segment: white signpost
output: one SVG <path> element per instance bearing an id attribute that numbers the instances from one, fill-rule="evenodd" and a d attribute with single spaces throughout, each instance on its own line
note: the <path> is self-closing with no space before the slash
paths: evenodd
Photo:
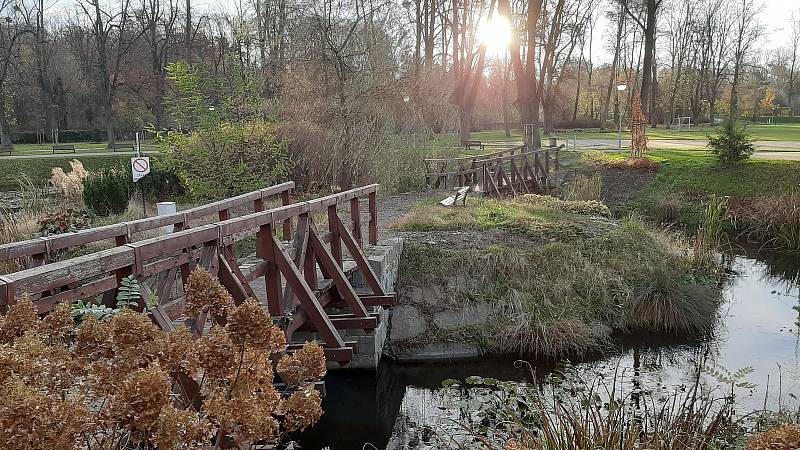
<path id="1" fill-rule="evenodd" d="M 136 182 L 142 178 L 146 175 L 149 174 L 151 169 L 150 164 L 150 157 L 131 157 L 131 164 L 133 181 Z"/>

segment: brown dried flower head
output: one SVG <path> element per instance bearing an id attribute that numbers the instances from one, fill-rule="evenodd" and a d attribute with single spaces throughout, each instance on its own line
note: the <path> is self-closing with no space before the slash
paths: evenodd
<path id="1" fill-rule="evenodd" d="M 190 317 L 196 317 L 203 313 L 210 311 L 214 314 L 224 314 L 233 305 L 233 301 L 230 295 L 227 291 L 211 274 L 201 267 L 197 266 L 191 273 L 185 288 L 185 302 L 184 313 Z"/>
<path id="2" fill-rule="evenodd" d="M 320 393 L 310 387 L 295 391 L 284 403 L 285 417 L 284 426 L 287 432 L 301 431 L 317 422 L 322 417 L 321 400 Z"/>
<path id="3" fill-rule="evenodd" d="M 23 295 L 19 301 L 10 307 L 0 322 L 0 342 L 11 342 L 18 337 L 23 335 L 24 333 L 37 327 L 38 310 L 28 295 Z"/>
<path id="4" fill-rule="evenodd" d="M 226 330 L 220 327 L 213 327 L 210 332 L 197 341 L 196 346 L 196 354 L 198 366 L 206 370 L 209 376 L 217 379 L 224 378 L 233 371 L 237 362 L 238 349 L 231 340 Z"/>
<path id="5" fill-rule="evenodd" d="M 233 310 L 228 318 L 227 329 L 234 344 L 267 351 L 271 354 L 282 350 L 285 344 L 285 338 L 282 331 L 277 327 L 273 326 L 271 318 L 255 299 L 250 298 Z"/>
<path id="6" fill-rule="evenodd" d="M 168 406 L 171 385 L 169 376 L 160 366 L 154 364 L 146 368 L 138 370 L 130 374 L 122 384 L 112 400 L 113 414 L 121 423 L 132 431 L 152 429 L 156 424 L 163 407 Z"/>
<path id="7" fill-rule="evenodd" d="M 290 386 L 293 386 L 322 378 L 326 373 L 326 362 L 323 350 L 316 342 L 306 342 L 302 348 L 293 354 L 285 356 L 277 363 L 277 371 L 285 383 Z"/>
<path id="8" fill-rule="evenodd" d="M 163 408 L 159 415 L 156 427 L 155 436 L 155 440 L 159 449 L 168 450 L 177 450 L 197 448 L 201 446 L 204 441 L 207 437 L 203 426 L 199 423 L 197 413 L 185 410 L 179 410 L 170 405 Z"/>

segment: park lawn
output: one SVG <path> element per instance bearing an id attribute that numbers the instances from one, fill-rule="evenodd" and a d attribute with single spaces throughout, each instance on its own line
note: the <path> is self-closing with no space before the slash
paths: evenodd
<path id="1" fill-rule="evenodd" d="M 0 191 L 16 190 L 18 186 L 18 178 L 25 176 L 35 183 L 42 183 L 50 179 L 53 168 L 58 166 L 68 171 L 70 167 L 69 162 L 74 159 L 79 159 L 87 170 L 92 171 L 107 167 L 121 166 L 128 167 L 130 163 L 130 155 L 89 156 L 71 155 L 66 155 L 62 157 L 19 159 L 4 159 L 0 156 Z"/>
<path id="2" fill-rule="evenodd" d="M 662 163 L 652 183 L 646 186 L 628 205 L 631 209 L 653 216 L 655 203 L 658 198 L 676 194 L 681 196 L 686 206 L 678 215 L 678 220 L 689 225 L 695 225 L 699 222 L 703 201 L 713 194 L 730 197 L 731 201 L 743 199 L 775 196 L 800 191 L 800 161 L 772 160 L 753 160 L 731 165 L 721 165 L 713 155 L 704 152 L 673 150 L 657 150 L 647 154 Z"/>
<path id="3" fill-rule="evenodd" d="M 800 142 L 800 124 L 751 125 L 745 125 L 747 130 L 751 133 L 753 139 L 759 141 L 779 141 Z M 664 127 L 652 128 L 647 128 L 647 138 L 654 140 L 707 140 L 707 135 L 715 133 L 717 128 L 706 126 L 700 127 L 694 127 L 690 130 L 680 131 L 674 128 L 668 130 Z M 578 139 L 617 139 L 617 131 L 612 129 L 601 132 L 589 130 L 578 131 L 576 134 Z M 622 139 L 630 139 L 630 132 L 624 128 L 627 126 L 623 124 Z M 576 133 L 565 132 L 570 138 Z"/>

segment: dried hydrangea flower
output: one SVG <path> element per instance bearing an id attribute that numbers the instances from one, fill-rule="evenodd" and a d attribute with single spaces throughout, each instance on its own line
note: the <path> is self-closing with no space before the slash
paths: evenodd
<path id="1" fill-rule="evenodd" d="M 267 351 L 272 354 L 281 351 L 285 345 L 285 337 L 282 330 L 272 324 L 272 320 L 270 316 L 255 299 L 249 298 L 229 314 L 226 326 L 234 344 Z"/>
<path id="2" fill-rule="evenodd" d="M 293 354 L 285 356 L 277 363 L 277 371 L 285 383 L 290 386 L 294 386 L 306 382 L 322 378 L 326 372 L 326 362 L 323 350 L 317 343 L 311 342 L 306 342 L 302 348 Z"/>
<path id="3" fill-rule="evenodd" d="M 158 449 L 169 450 L 174 450 L 194 448 L 199 447 L 203 441 L 207 439 L 205 427 L 199 422 L 197 413 L 191 411 L 179 410 L 170 405 L 163 408 L 159 415 L 154 436 Z"/>
<path id="4" fill-rule="evenodd" d="M 23 295 L 21 299 L 16 303 L 12 305 L 3 317 L 0 323 L 0 342 L 11 342 L 18 337 L 23 335 L 24 333 L 37 327 L 38 310 L 28 295 Z"/>
<path id="5" fill-rule="evenodd" d="M 197 341 L 196 348 L 196 354 L 198 366 L 206 370 L 208 375 L 213 378 L 223 378 L 234 370 L 239 349 L 234 345 L 226 331 L 222 328 L 218 327 L 213 327 L 210 332 Z"/>
<path id="6" fill-rule="evenodd" d="M 210 311 L 213 314 L 224 315 L 233 304 L 233 299 L 227 291 L 219 282 L 219 281 L 203 268 L 198 265 L 191 273 L 185 287 L 185 300 L 184 313 L 190 317 L 196 317 L 203 313 Z"/>
<path id="7" fill-rule="evenodd" d="M 41 321 L 40 330 L 50 339 L 63 341 L 70 338 L 73 334 L 75 330 L 74 321 L 69 303 L 62 302 L 57 304 L 53 310 Z"/>
<path id="8" fill-rule="evenodd" d="M 159 365 L 154 364 L 144 369 L 140 369 L 130 374 L 121 385 L 113 397 L 112 402 L 114 414 L 124 426 L 131 430 L 149 430 L 155 427 L 162 409 L 168 405 L 171 385 L 169 376 Z"/>
<path id="9" fill-rule="evenodd" d="M 284 403 L 285 415 L 284 426 L 287 432 L 301 431 L 312 425 L 318 421 L 322 414 L 320 394 L 313 388 L 308 387 L 294 392 Z"/>
<path id="10" fill-rule="evenodd" d="M 88 428 L 91 416 L 83 403 L 63 399 L 58 396 L 47 395 L 19 379 L 13 379 L 4 383 L 0 389 L 0 449 L 39 449 L 72 450 L 82 447 L 76 445 L 81 433 Z"/>

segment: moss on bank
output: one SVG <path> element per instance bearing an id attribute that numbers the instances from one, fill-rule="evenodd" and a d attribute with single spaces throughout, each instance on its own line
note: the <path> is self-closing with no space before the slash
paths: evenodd
<path id="1" fill-rule="evenodd" d="M 640 222 L 627 221 L 602 235 L 516 248 L 505 247 L 502 243 L 477 249 L 456 249 L 421 243 L 407 242 L 402 257 L 398 288 L 402 304 L 415 304 L 427 318 L 446 311 L 458 311 L 468 304 L 488 304 L 490 313 L 484 322 L 468 326 L 472 342 L 488 351 L 558 357 L 601 351 L 607 348 L 613 331 L 658 331 L 674 333 L 701 334 L 710 330 L 714 321 L 720 296 L 714 281 L 714 274 L 695 271 L 682 247 L 664 236 L 650 231 Z M 427 335 L 416 340 L 461 340 L 466 337 L 457 327 L 444 331 L 429 321 Z M 498 209 L 501 201 L 483 202 L 472 214 L 479 215 L 484 208 Z M 455 210 L 461 224 L 470 221 L 468 212 Z M 518 212 L 526 208 L 515 201 L 506 207 Z"/>

